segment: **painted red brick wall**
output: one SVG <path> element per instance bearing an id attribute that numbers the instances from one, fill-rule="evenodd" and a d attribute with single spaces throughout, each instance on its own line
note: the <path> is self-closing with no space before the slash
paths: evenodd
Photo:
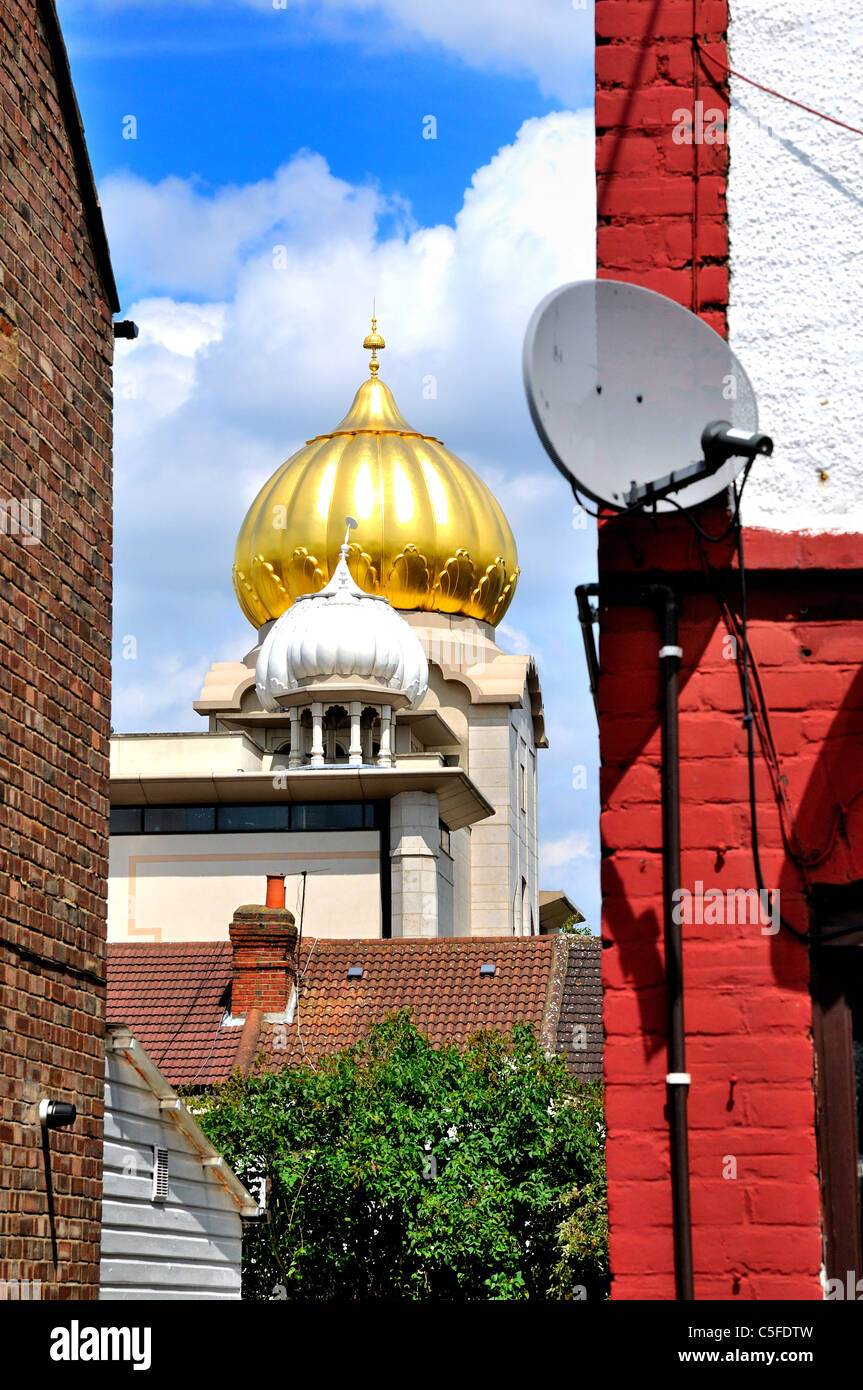
<path id="1" fill-rule="evenodd" d="M 819 1299 L 821 1254 L 808 953 L 790 934 L 764 935 L 757 924 L 684 926 L 684 957 L 695 1283 L 696 1299 Z M 620 603 L 603 603 L 600 616 L 600 744 L 602 768 L 603 936 L 613 945 L 603 952 L 611 1264 L 615 1299 L 674 1298 L 669 1149 L 666 1101 L 667 1041 L 663 951 L 658 634 L 655 614 L 634 594 Z M 725 0 L 596 0 L 598 274 L 665 292 L 725 333 L 729 254 L 725 207 L 726 144 L 676 144 L 671 135 L 680 108 L 725 109 L 724 94 L 694 57 L 693 32 L 724 60 Z M 751 648 L 762 677 L 787 795 L 801 840 L 808 848 L 825 846 L 836 807 L 852 795 L 863 757 L 859 666 L 863 633 L 860 561 L 848 539 L 781 537 L 762 532 L 747 536 Z M 670 582 L 680 594 L 682 874 L 685 887 L 754 888 L 741 687 L 716 588 L 725 582 L 733 610 L 738 610 L 737 569 L 729 546 L 706 548 L 717 577 L 706 578 L 698 542 L 684 520 L 600 525 L 599 580 L 636 587 L 649 577 Z M 766 886 L 781 888 L 783 915 L 804 931 L 809 925 L 800 872 L 785 853 L 773 788 L 756 739 L 761 856 Z M 828 883 L 863 877 L 863 807 L 861 802 L 814 876 Z M 698 519 L 716 532 L 728 518 L 724 509 L 704 508 Z"/>
<path id="2" fill-rule="evenodd" d="M 597 246 L 599 277 L 630 281 L 666 295 L 700 313 L 716 330 L 724 333 L 728 278 L 728 242 L 725 201 L 727 145 L 694 139 L 689 145 L 675 141 L 675 112 L 691 110 L 695 129 L 695 101 L 702 101 L 704 112 L 727 112 L 726 91 L 695 52 L 692 15 L 698 10 L 697 36 L 706 53 L 726 56 L 723 40 L 727 24 L 726 0 L 595 0 L 596 96 Z"/>
<path id="3" fill-rule="evenodd" d="M 111 311 L 93 254 L 41 14 L 34 0 L 5 0 L 0 10 L 0 172 L 2 176 L 0 223 L 0 495 L 6 520 L 0 539 L 0 1166 L 0 1280 L 41 1280 L 43 1298 L 85 1298 L 97 1295 L 104 1059 L 104 958 L 107 855 L 111 562 Z M 53 1260 L 41 1136 L 35 1112 L 40 1096 L 73 1100 L 80 1110 L 76 1126 L 50 1136 L 57 1262 Z M 20 504 L 41 506 L 40 527 L 29 512 L 30 535 L 21 526 Z"/>

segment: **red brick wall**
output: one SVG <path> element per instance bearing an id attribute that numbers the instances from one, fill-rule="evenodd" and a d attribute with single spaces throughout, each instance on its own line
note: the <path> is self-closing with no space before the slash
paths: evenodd
<path id="1" fill-rule="evenodd" d="M 93 1297 L 97 1292 L 104 1056 L 104 958 L 107 851 L 111 564 L 111 312 L 93 255 L 43 23 L 34 0 L 5 0 L 0 12 L 0 169 L 2 176 L 0 231 L 0 502 L 41 505 L 41 539 L 29 545 L 10 517 L 0 538 L 0 1112 L 0 1279 L 40 1280 L 45 1298 Z M 50 1137 L 58 1265 L 53 1260 L 37 1101 L 42 1096 L 74 1100 L 80 1113 L 75 1127 Z"/>
<path id="2" fill-rule="evenodd" d="M 685 925 L 684 955 L 695 1284 L 696 1299 L 819 1299 L 821 1241 L 815 1134 L 808 952 L 786 932 L 765 936 L 758 925 Z M 614 945 L 603 953 L 611 1260 L 614 1298 L 674 1298 L 668 1123 L 666 1113 L 667 1038 L 663 951 L 658 635 L 655 613 L 636 597 L 601 607 L 600 745 L 602 766 L 603 934 Z M 699 37 L 725 60 L 726 4 L 717 0 L 596 0 L 597 78 L 598 275 L 657 289 L 698 312 L 721 333 L 726 326 L 728 245 L 725 204 L 726 145 L 675 143 L 673 114 L 702 100 L 706 109 L 725 109 L 724 97 L 701 66 L 696 91 L 693 80 L 693 13 Z M 859 565 L 847 545 L 758 533 L 747 537 L 751 643 L 762 677 L 787 792 L 805 846 L 822 846 L 836 804 L 853 794 L 854 768 L 863 765 L 858 675 L 863 622 L 859 572 L 847 574 L 847 604 L 837 609 L 834 564 Z M 722 612 L 692 532 L 681 518 L 600 526 L 599 580 L 635 581 L 649 574 L 673 584 L 681 601 L 681 812 L 683 885 L 754 889 L 741 688 Z M 775 796 L 756 740 L 761 856 L 766 885 L 781 888 L 783 915 L 804 931 L 809 926 L 800 873 L 784 852 Z M 863 861 L 841 837 L 815 876 L 832 882 L 863 876 Z M 730 548 L 709 547 L 710 564 L 727 578 L 735 573 Z M 700 518 L 719 531 L 725 513 Z"/>
<path id="3" fill-rule="evenodd" d="M 286 1009 L 296 976 L 298 934 L 293 914 L 285 909 L 246 906 L 237 909 L 230 925 L 229 934 L 233 950 L 233 973 L 231 997 L 231 1013 L 237 1017 L 245 1016 L 252 1008 L 276 1014 Z"/>

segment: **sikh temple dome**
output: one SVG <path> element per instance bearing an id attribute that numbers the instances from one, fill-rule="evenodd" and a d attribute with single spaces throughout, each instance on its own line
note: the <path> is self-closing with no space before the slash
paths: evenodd
<path id="1" fill-rule="evenodd" d="M 265 876 L 280 876 L 308 939 L 535 935 L 543 923 L 539 887 L 537 753 L 547 747 L 541 686 L 534 657 L 501 649 L 494 630 L 512 599 L 518 575 L 515 541 L 499 503 L 473 470 L 436 439 L 408 425 L 378 374 L 378 352 L 385 346 L 374 319 L 363 346 L 371 352 L 370 372 L 342 423 L 297 451 L 259 491 L 239 534 L 234 580 L 241 607 L 257 630 L 246 654 L 212 661 L 193 707 L 206 722 L 206 732 L 113 735 L 111 745 L 111 860 L 108 915 L 111 941 L 228 941 L 234 905 L 255 901 Z"/>
<path id="2" fill-rule="evenodd" d="M 362 346 L 371 351 L 370 378 L 361 385 L 345 418 L 333 429 L 306 442 L 266 481 L 248 511 L 236 542 L 233 580 L 240 607 L 257 629 L 280 617 L 298 598 L 321 591 L 335 573 L 340 557 L 346 514 L 358 518 L 357 541 L 350 545 L 346 563 L 355 582 L 368 594 L 386 598 L 394 608 L 460 614 L 496 625 L 503 617 L 513 597 L 519 572 L 514 536 L 498 501 L 477 474 L 435 437 L 418 432 L 402 416 L 387 385 L 379 379 L 377 353 L 386 346 L 374 320 Z"/>

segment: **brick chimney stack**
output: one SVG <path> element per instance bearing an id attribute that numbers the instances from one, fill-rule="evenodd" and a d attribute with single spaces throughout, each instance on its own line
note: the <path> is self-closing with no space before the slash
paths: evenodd
<path id="1" fill-rule="evenodd" d="M 297 969 L 297 930 L 293 914 L 284 908 L 252 905 L 245 905 L 236 909 L 229 931 L 233 952 L 233 970 L 231 1012 L 234 1017 L 246 1016 L 253 1007 L 262 1010 L 264 1014 L 283 1013 L 287 1008 Z"/>

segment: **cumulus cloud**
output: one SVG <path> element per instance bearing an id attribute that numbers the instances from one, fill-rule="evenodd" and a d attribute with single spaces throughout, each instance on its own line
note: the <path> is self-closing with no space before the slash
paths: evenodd
<path id="1" fill-rule="evenodd" d="M 405 213 L 394 221 L 387 193 L 335 179 L 320 156 L 305 154 L 249 189 L 206 190 L 184 181 L 106 180 L 101 193 L 119 273 L 135 269 L 140 298 L 126 311 L 140 325 L 140 338 L 116 344 L 116 619 L 118 636 L 136 636 L 138 659 L 116 661 L 114 723 L 118 730 L 202 728 L 191 708 L 209 661 L 241 658 L 256 639 L 235 603 L 230 578 L 234 541 L 246 508 L 262 483 L 296 447 L 339 421 L 367 370 L 362 348 L 373 297 L 387 345 L 381 370 L 408 421 L 445 441 L 491 485 L 514 527 L 523 575 L 501 641 L 539 651 L 552 753 L 540 757 L 542 827 L 591 825 L 595 809 L 572 791 L 571 766 L 595 759 L 595 721 L 587 690 L 572 593 L 574 583 L 594 576 L 593 533 L 572 527 L 572 500 L 539 445 L 527 415 L 520 375 L 524 327 L 537 301 L 561 282 L 594 274 L 593 125 L 589 112 L 533 118 L 473 178 L 453 225 L 419 226 Z M 573 883 L 556 884 L 578 894 L 584 859 Z"/>

